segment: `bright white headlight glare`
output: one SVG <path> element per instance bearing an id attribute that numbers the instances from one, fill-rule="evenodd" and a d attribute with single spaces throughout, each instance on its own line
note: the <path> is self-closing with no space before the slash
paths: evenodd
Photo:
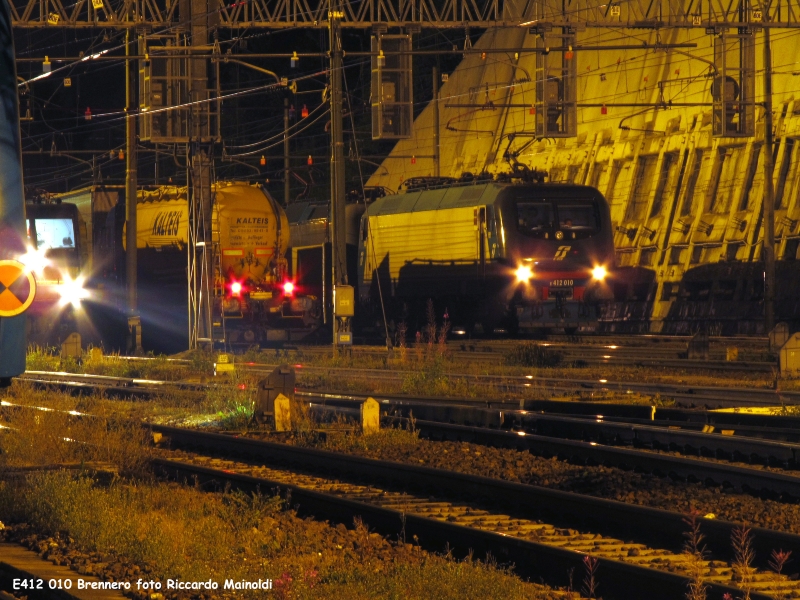
<path id="1" fill-rule="evenodd" d="M 75 279 L 67 279 L 57 287 L 60 295 L 59 305 L 64 306 L 70 304 L 75 308 L 79 308 L 82 300 L 89 298 L 89 291 L 84 288 L 85 280 L 82 276 Z"/>
<path id="2" fill-rule="evenodd" d="M 45 256 L 46 250 L 45 248 L 35 249 L 31 246 L 27 246 L 26 253 L 19 258 L 19 261 L 23 263 L 32 273 L 41 273 L 45 267 L 50 266 L 50 260 Z"/>
<path id="3" fill-rule="evenodd" d="M 608 274 L 607 269 L 603 266 L 597 266 L 592 269 L 592 275 L 593 279 L 601 281 L 605 279 Z"/>
<path id="4" fill-rule="evenodd" d="M 527 283 L 531 278 L 533 274 L 531 267 L 524 265 L 520 265 L 515 272 L 516 276 L 518 282 L 523 282 Z"/>

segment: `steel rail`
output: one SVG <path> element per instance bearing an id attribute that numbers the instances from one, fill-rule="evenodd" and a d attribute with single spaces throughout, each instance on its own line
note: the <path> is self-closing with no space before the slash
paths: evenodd
<path id="1" fill-rule="evenodd" d="M 150 399 L 168 392 L 195 393 L 202 393 L 209 388 L 205 385 L 188 382 L 180 382 L 136 379 L 122 377 L 100 376 L 96 375 L 53 372 L 28 372 L 15 379 L 26 382 L 40 388 L 57 390 L 75 395 L 98 393 L 114 398 L 137 399 Z"/>
<path id="2" fill-rule="evenodd" d="M 664 425 L 609 421 L 601 415 L 581 418 L 563 415 L 532 413 L 525 411 L 499 411 L 472 407 L 397 403 L 381 405 L 381 411 L 388 419 L 397 416 L 407 419 L 412 416 L 423 421 L 510 430 L 555 438 L 597 442 L 608 445 L 643 446 L 667 450 L 679 449 L 685 453 L 744 462 L 757 462 L 794 469 L 800 468 L 800 444 L 738 435 L 696 431 Z M 314 410 L 326 409 L 335 411 L 356 410 L 351 402 L 337 405 L 310 404 Z"/>
<path id="3" fill-rule="evenodd" d="M 642 357 L 642 351 L 623 355 L 598 355 L 602 352 L 609 352 L 601 348 L 586 351 L 568 348 L 558 349 L 561 354 L 561 361 L 558 366 L 567 367 L 572 363 L 582 366 L 623 366 L 713 371 L 729 371 L 771 373 L 778 368 L 777 363 L 765 361 L 739 361 L 683 359 L 678 357 L 679 352 L 672 350 L 660 357 Z M 447 350 L 448 357 L 455 362 L 499 363 L 506 358 L 501 351 L 473 350 Z M 354 355 L 386 356 L 386 348 L 361 347 L 355 346 Z M 302 354 L 323 355 L 329 354 L 329 349 L 320 349 L 298 348 L 297 351 Z M 410 347 L 406 351 L 413 356 L 415 349 Z"/>

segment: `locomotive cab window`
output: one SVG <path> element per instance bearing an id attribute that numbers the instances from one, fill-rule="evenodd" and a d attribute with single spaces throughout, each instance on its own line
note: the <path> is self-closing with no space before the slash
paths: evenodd
<path id="1" fill-rule="evenodd" d="M 517 213 L 517 227 L 520 232 L 528 236 L 543 237 L 549 237 L 553 227 L 553 214 L 552 205 L 548 202 L 528 202 L 520 201 L 516 203 Z"/>
<path id="2" fill-rule="evenodd" d="M 575 202 L 518 201 L 516 205 L 517 213 L 517 230 L 527 236 L 548 239 L 553 237 L 556 232 L 562 232 L 565 239 L 577 239 L 589 237 L 600 231 L 600 222 L 597 204 L 591 201 Z"/>
<path id="3" fill-rule="evenodd" d="M 36 241 L 36 247 L 50 249 L 70 249 L 75 247 L 75 233 L 72 219 L 35 219 Z"/>
<path id="4" fill-rule="evenodd" d="M 586 237 L 599 231 L 599 223 L 598 214 L 595 205 L 587 203 L 588 204 L 562 204 L 557 207 L 559 228 L 564 233 L 566 237 L 573 238 Z"/>

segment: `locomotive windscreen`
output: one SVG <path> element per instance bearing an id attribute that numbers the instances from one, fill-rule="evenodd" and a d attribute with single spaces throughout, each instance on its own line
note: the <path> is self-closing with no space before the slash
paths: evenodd
<path id="1" fill-rule="evenodd" d="M 562 201 L 554 202 L 544 200 L 528 201 L 519 199 L 516 203 L 517 217 L 517 228 L 519 232 L 527 236 L 547 239 L 552 237 L 556 231 L 561 231 L 567 236 L 572 239 L 588 237 L 600 231 L 599 211 L 596 203 L 591 201 L 567 202 Z"/>
<path id="2" fill-rule="evenodd" d="M 36 243 L 37 248 L 54 249 L 69 249 L 75 247 L 75 236 L 73 220 L 66 218 L 58 218 L 54 219 L 35 219 Z"/>

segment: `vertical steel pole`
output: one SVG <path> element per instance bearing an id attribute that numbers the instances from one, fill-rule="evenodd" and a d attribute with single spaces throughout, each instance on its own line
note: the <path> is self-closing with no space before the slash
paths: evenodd
<path id="1" fill-rule="evenodd" d="M 133 66 L 135 59 L 129 57 L 133 54 L 131 46 L 134 42 L 132 33 L 129 28 L 126 32 L 126 105 L 126 149 L 127 153 L 126 170 L 126 273 L 127 281 L 127 299 L 129 316 L 135 316 L 138 307 L 137 286 L 137 168 L 136 143 L 136 120 L 135 108 L 136 104 L 135 87 L 136 70 Z"/>
<path id="2" fill-rule="evenodd" d="M 770 36 L 770 27 L 764 27 L 764 89 L 765 127 L 764 148 L 765 152 L 764 163 L 764 190 L 763 209 L 764 235 L 762 252 L 764 264 L 764 303 L 765 333 L 770 332 L 775 326 L 775 256 L 774 223 L 773 150 L 772 80 L 772 74 Z M 768 9 L 764 9 L 764 19 L 768 19 Z"/>
<path id="3" fill-rule="evenodd" d="M 432 74 L 433 78 L 432 86 L 433 90 L 433 96 L 432 100 L 433 106 L 433 135 L 434 173 L 435 178 L 440 176 L 440 145 L 439 102 L 439 75 L 438 68 L 434 66 Z"/>
<path id="4" fill-rule="evenodd" d="M 128 321 L 128 352 L 138 355 L 141 351 L 141 320 L 138 314 L 137 276 L 138 264 L 137 229 L 137 175 L 136 120 L 137 96 L 136 91 L 137 63 L 132 55 L 138 54 L 138 49 L 131 48 L 136 42 L 135 33 L 128 29 L 126 33 L 126 144 L 126 185 L 125 189 L 126 205 L 126 270 Z"/>
<path id="5" fill-rule="evenodd" d="M 288 206 L 290 201 L 290 167 L 289 144 L 289 99 L 284 97 L 284 182 L 284 202 L 285 206 Z"/>
<path id="6" fill-rule="evenodd" d="M 17 84 L 12 28 L 12 21 L 8 2 L 0 5 L 0 105 L 4 107 L 0 112 L 0 195 L 0 260 L 18 260 L 25 252 L 25 209 L 23 188 Z M 11 317 L 0 317 L 0 387 L 10 385 L 11 378 L 24 372 L 26 364 L 26 314 Z"/>
<path id="7" fill-rule="evenodd" d="M 214 342 L 212 320 L 213 299 L 214 255 L 215 251 L 212 234 L 212 161 L 209 144 L 195 143 L 192 145 L 191 170 L 191 198 L 195 220 L 196 241 L 200 251 L 195 255 L 196 264 L 195 269 L 199 268 L 199 273 L 195 271 L 197 300 L 197 341 L 199 346 L 204 345 L 212 351 Z"/>
<path id="8" fill-rule="evenodd" d="M 343 141 L 342 90 L 343 62 L 340 34 L 340 22 L 342 15 L 337 4 L 332 3 L 329 15 L 330 49 L 331 131 L 331 198 L 332 266 L 333 294 L 336 285 L 347 284 L 346 251 L 345 192 L 345 183 Z M 333 318 L 333 341 L 335 349 L 337 342 L 337 333 L 346 331 L 349 326 L 346 319 Z"/>

